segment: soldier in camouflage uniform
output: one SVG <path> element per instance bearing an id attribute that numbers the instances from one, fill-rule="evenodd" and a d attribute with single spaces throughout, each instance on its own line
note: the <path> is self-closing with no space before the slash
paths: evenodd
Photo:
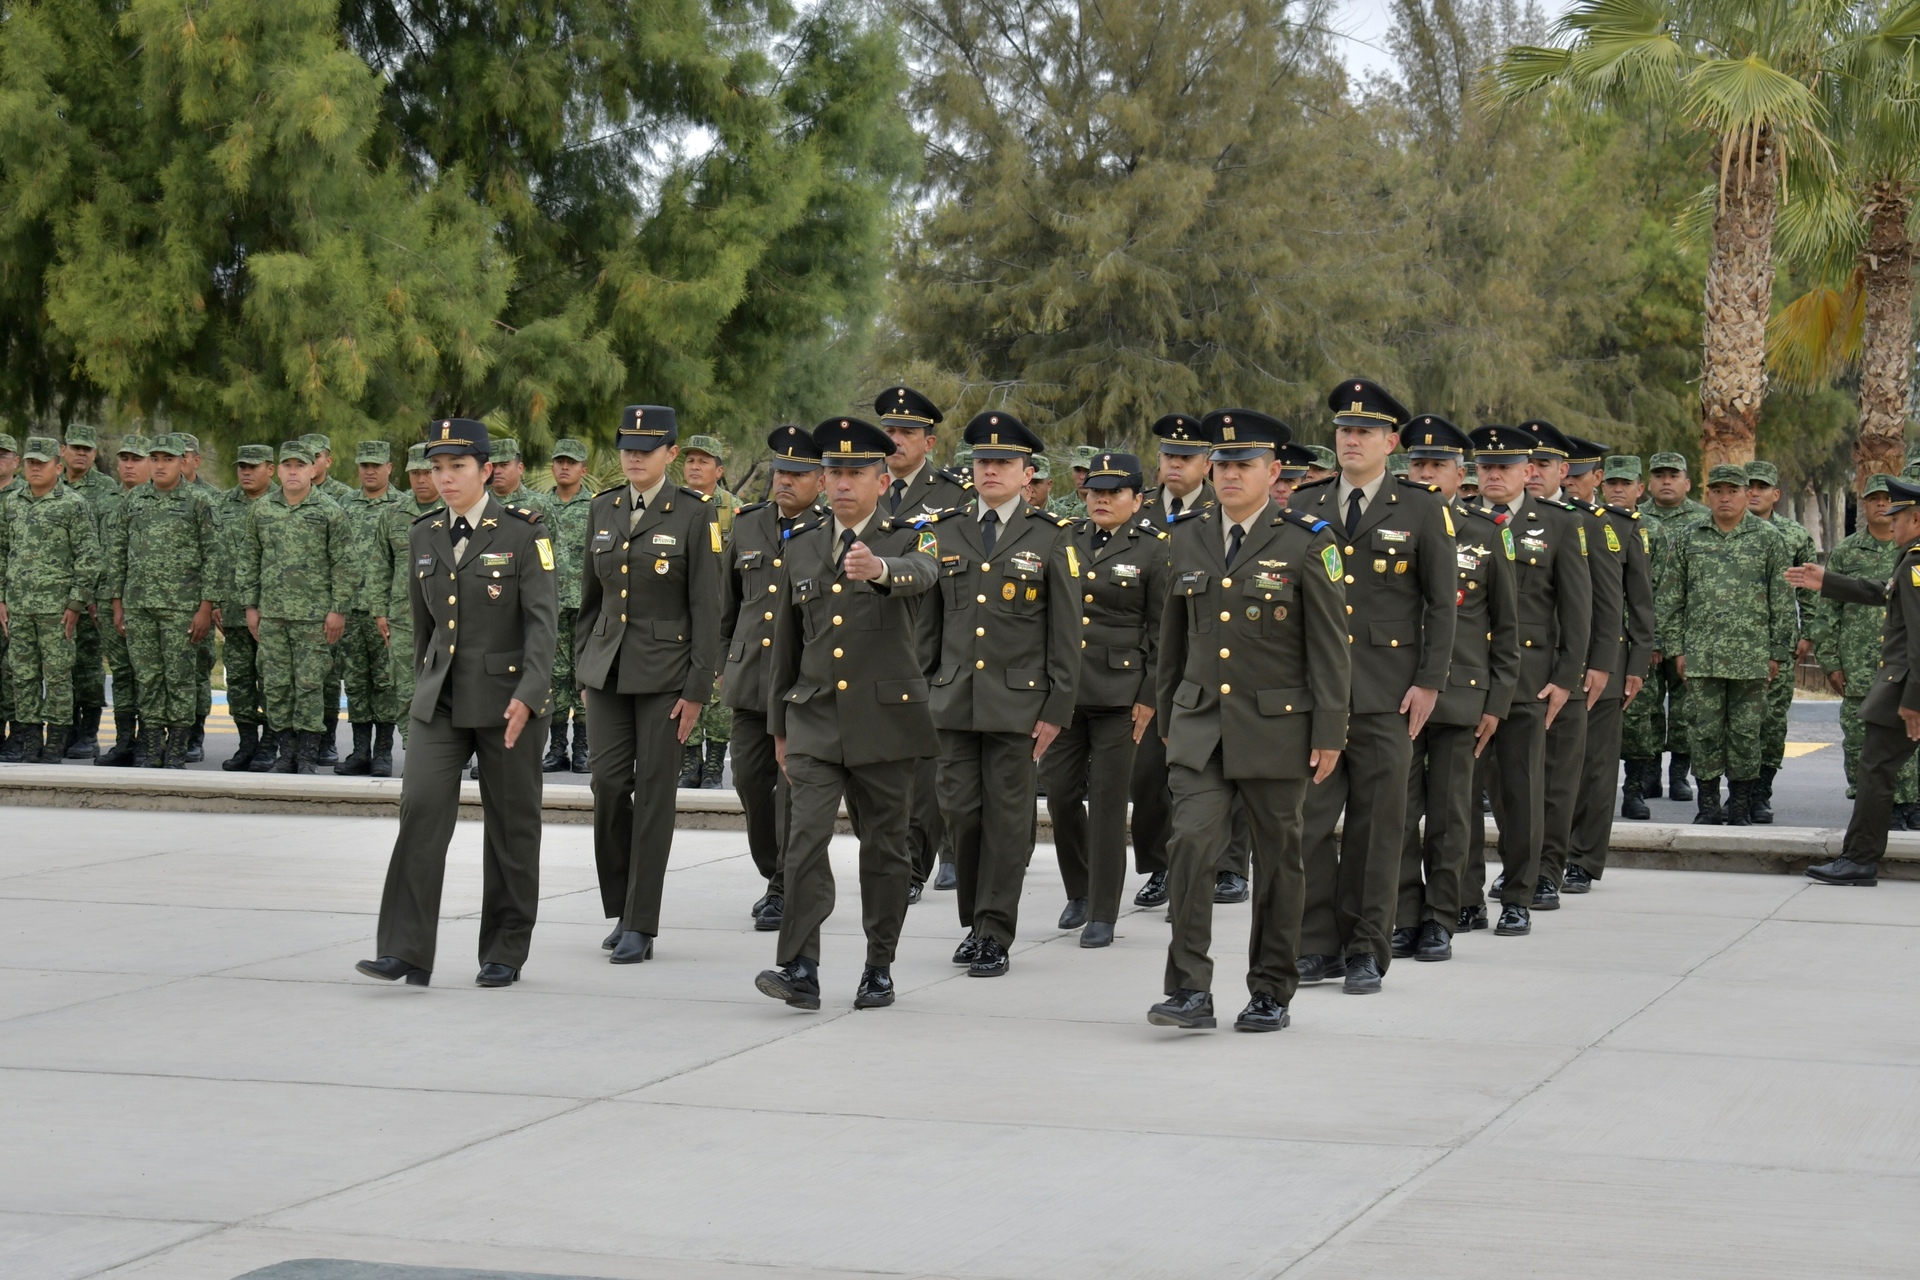
<path id="1" fill-rule="evenodd" d="M 336 645 L 331 649 L 333 666 L 323 693 L 323 727 L 317 742 L 315 764 L 325 766 L 337 764 L 337 725 L 345 678 L 345 654 L 342 646 Z M 333 457 L 329 435 L 316 432 L 300 436 L 300 441 L 306 445 L 313 458 L 314 492 L 344 508 L 357 490 L 330 474 Z"/>
<path id="2" fill-rule="evenodd" d="M 211 628 L 205 638 L 196 648 L 198 679 L 195 722 L 192 729 L 187 763 L 199 763 L 204 757 L 205 724 L 212 707 L 211 675 L 218 657 L 214 632 Z M 186 451 L 182 456 L 183 483 L 200 491 L 211 502 L 217 503 L 222 491 L 200 472 L 204 459 L 199 438 L 192 433 L 178 432 L 179 437 Z"/>
<path id="3" fill-rule="evenodd" d="M 342 637 L 357 582 L 347 518 L 339 506 L 320 495 L 313 484 L 312 452 L 302 440 L 283 443 L 278 457 L 281 488 L 249 506 L 237 571 L 238 591 L 246 606 L 247 622 L 257 641 L 268 728 L 276 735 L 278 752 L 274 773 L 315 773 L 333 667 L 332 649 Z"/>
<path id="4" fill-rule="evenodd" d="M 341 776 L 390 776 L 394 728 L 405 713 L 394 692 L 388 635 L 378 626 L 367 594 L 371 586 L 384 602 L 391 568 L 382 539 L 385 514 L 403 501 L 391 485 L 391 447 L 385 440 L 363 441 L 356 448 L 355 459 L 361 486 L 344 504 L 353 549 L 351 559 L 355 574 L 354 604 L 338 649 L 346 690 L 353 745 L 350 754 L 333 768 Z M 376 758 L 386 761 L 384 774 L 375 767 Z"/>
<path id="5" fill-rule="evenodd" d="M 1754 789 L 1760 777 L 1767 684 L 1788 673 L 1795 629 L 1795 601 L 1784 576 L 1789 555 L 1784 537 L 1746 509 L 1747 472 L 1741 465 L 1716 464 L 1708 474 L 1709 515 L 1680 525 L 1671 547 L 1657 611 L 1661 651 L 1674 659 L 1678 676 L 1688 682 L 1688 739 L 1698 791 L 1697 824 L 1748 825 Z M 1722 773 L 1730 778 L 1731 795 L 1723 815 L 1718 784 Z"/>
<path id="6" fill-rule="evenodd" d="M 48 437 L 30 437 L 23 452 L 28 488 L 11 494 L 0 513 L 0 622 L 11 638 L 7 656 L 13 679 L 15 707 L 21 726 L 4 759 L 14 762 L 60 763 L 73 724 L 75 639 L 87 616 L 101 575 L 101 556 L 96 526 L 84 498 L 61 484 L 57 442 Z"/>
<path id="7" fill-rule="evenodd" d="M 1841 696 L 1840 722 L 1843 734 L 1843 754 L 1848 799 L 1855 798 L 1857 773 L 1866 731 L 1859 712 L 1881 662 L 1885 609 L 1820 596 L 1812 628 L 1816 658 L 1833 691 Z M 1829 572 L 1874 582 L 1888 581 L 1902 558 L 1903 548 L 1894 537 L 1886 475 L 1871 476 L 1859 503 L 1864 526 L 1835 546 L 1826 565 Z M 1910 757 L 1897 774 L 1893 829 L 1920 830 L 1920 756 Z"/>
<path id="8" fill-rule="evenodd" d="M 412 612 L 408 594 L 411 582 L 409 543 L 414 522 L 424 513 L 441 505 L 423 443 L 410 445 L 407 457 L 408 492 L 382 509 L 377 528 L 363 564 L 359 608 L 367 613 L 383 638 L 391 696 L 398 713 L 398 730 L 403 744 L 408 738 L 410 716 L 408 710 L 414 689 Z M 392 773 L 391 736 L 375 733 L 371 769 L 372 776 L 387 777 Z"/>
<path id="9" fill-rule="evenodd" d="M 20 462 L 18 440 L 10 433 L 0 432 L 0 521 L 4 521 L 4 508 L 9 495 L 26 487 L 17 474 Z M 4 755 L 14 738 L 14 702 L 11 679 L 6 663 L 7 639 L 4 629 L 0 629 L 0 755 Z"/>
<path id="10" fill-rule="evenodd" d="M 1644 795 L 1649 798 L 1661 797 L 1659 757 L 1663 750 L 1672 754 L 1667 773 L 1667 790 L 1671 799 L 1684 802 L 1695 798 L 1687 781 L 1690 748 L 1687 739 L 1686 683 L 1679 676 L 1670 655 L 1660 653 L 1650 668 L 1646 684 L 1635 703 L 1644 705 L 1641 714 L 1648 717 L 1656 745 L 1650 753 L 1654 763 L 1644 776 Z M 1664 534 L 1667 550 L 1671 550 L 1681 526 L 1707 515 L 1705 506 L 1688 496 L 1690 484 L 1684 455 L 1664 451 L 1653 455 L 1649 460 L 1650 496 L 1638 507 L 1652 539 Z M 1662 552 L 1652 560 L 1657 599 L 1664 565 Z"/>
<path id="11" fill-rule="evenodd" d="M 109 645 L 121 650 L 108 618 L 99 615 L 97 607 L 90 605 L 88 616 L 83 618 L 76 634 L 73 679 L 75 718 L 67 752 L 69 758 L 91 758 L 96 754 L 98 723 L 107 698 L 103 655 Z M 88 423 L 69 424 L 59 452 L 63 468 L 62 483 L 85 499 L 95 524 L 96 539 L 104 539 L 103 522 L 105 512 L 121 489 L 111 474 L 96 467 L 98 437 L 96 428 Z M 133 704 L 129 683 L 129 707 Z"/>
<path id="12" fill-rule="evenodd" d="M 1664 711 L 1656 695 L 1660 678 L 1658 665 L 1651 662 L 1641 690 L 1623 709 L 1621 750 L 1623 773 L 1621 817 L 1643 821 L 1651 816 L 1644 799 L 1659 796 L 1660 757 L 1664 749 Z M 1611 455 L 1603 462 L 1602 497 L 1607 504 L 1629 511 L 1644 510 L 1641 459 L 1630 455 Z M 1633 525 L 1648 559 L 1650 579 L 1657 600 L 1668 543 L 1665 527 L 1643 516 Z"/>
<path id="13" fill-rule="evenodd" d="M 511 437 L 498 436 L 492 438 L 494 472 L 492 478 L 492 489 L 495 496 L 505 505 L 539 512 L 544 520 L 550 515 L 548 497 L 525 486 L 525 463 L 517 440 Z"/>
<path id="14" fill-rule="evenodd" d="M 718 789 L 722 784 L 727 749 L 732 735 L 732 710 L 723 700 L 720 680 L 716 680 L 708 702 L 685 746 L 679 786 Z M 724 487 L 724 444 L 715 436 L 698 434 L 688 437 L 681 449 L 681 461 L 686 487 L 711 496 L 723 538 L 730 542 L 733 518 L 743 503 Z"/>
<path id="15" fill-rule="evenodd" d="M 96 593 L 96 609 L 102 625 L 101 650 L 112 685 L 116 739 L 113 748 L 105 753 L 91 752 L 96 764 L 146 767 L 152 738 L 140 734 L 139 683 L 125 635 L 113 624 L 110 585 L 106 578 L 107 550 L 112 544 L 126 499 L 152 478 L 151 438 L 130 432 L 119 440 L 116 458 L 117 487 L 95 505 L 96 530 L 102 549 L 103 580 Z M 68 754 L 82 758 L 72 747 Z"/>
<path id="16" fill-rule="evenodd" d="M 135 673 L 141 729 L 149 767 L 185 768 L 197 709 L 199 648 L 213 628 L 214 597 L 221 579 L 220 549 L 211 500 L 200 489 L 185 483 L 180 461 L 187 448 L 178 433 L 165 433 L 152 442 L 152 478 L 125 496 L 109 524 L 105 594 L 111 599 L 113 627 L 124 639 Z"/>
<path id="17" fill-rule="evenodd" d="M 1062 500 L 1053 494 L 1050 459 L 1045 454 L 1036 454 L 1033 460 L 1033 467 L 1027 483 L 1023 489 L 1023 497 L 1029 504 L 1050 510 Z"/>
<path id="18" fill-rule="evenodd" d="M 579 610 L 583 565 L 588 537 L 593 494 L 584 482 L 591 451 L 584 442 L 574 437 L 557 440 L 550 455 L 555 488 L 548 498 L 547 520 L 554 548 L 558 594 L 558 635 L 551 682 L 553 715 L 549 752 L 542 765 L 546 772 L 589 772 L 589 754 L 585 707 L 574 673 L 575 624 Z M 571 751 L 568 742 L 568 716 L 573 717 Z"/>
<path id="19" fill-rule="evenodd" d="M 238 732 L 239 744 L 233 756 L 222 762 L 222 770 L 264 772 L 271 768 L 275 755 L 271 734 L 264 733 L 264 696 L 259 675 L 257 644 L 246 623 L 246 604 L 238 595 L 236 567 L 246 528 L 246 514 L 252 504 L 274 490 L 274 451 L 270 445 L 250 444 L 239 447 L 236 463 L 237 486 L 218 495 L 213 507 L 216 528 L 221 542 L 222 579 L 219 587 L 216 620 L 222 634 L 228 710 Z"/>
<path id="20" fill-rule="evenodd" d="M 1773 781 L 1783 762 L 1797 664 L 1813 653 L 1812 629 L 1819 604 L 1818 592 L 1801 588 L 1794 592 L 1796 627 L 1792 661 L 1768 687 L 1766 724 L 1763 732 L 1761 776 L 1753 798 L 1752 820 L 1762 825 L 1774 821 L 1771 805 Z M 1803 525 L 1776 512 L 1781 495 L 1775 464 L 1757 460 L 1748 465 L 1748 508 L 1759 518 L 1768 522 L 1786 540 L 1790 567 L 1819 562 L 1812 535 Z"/>

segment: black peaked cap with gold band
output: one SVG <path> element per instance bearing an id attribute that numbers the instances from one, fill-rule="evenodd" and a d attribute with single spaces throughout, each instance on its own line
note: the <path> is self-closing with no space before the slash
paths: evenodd
<path id="1" fill-rule="evenodd" d="M 1137 493 L 1143 488 L 1143 469 L 1140 459 L 1132 453 L 1120 452 L 1104 452 L 1095 456 L 1090 462 L 1085 483 L 1086 489 L 1103 490 L 1132 489 Z"/>
<path id="2" fill-rule="evenodd" d="M 1310 466 L 1315 464 L 1315 454 L 1307 447 L 1291 443 L 1279 445 L 1276 452 L 1281 468 L 1281 478 L 1290 481 L 1296 481 L 1304 479 Z"/>
<path id="3" fill-rule="evenodd" d="M 1402 441 L 1410 459 L 1464 461 L 1474 447 L 1467 434 L 1449 420 L 1434 414 L 1422 414 L 1413 418 L 1402 430 Z"/>
<path id="4" fill-rule="evenodd" d="M 1207 452 L 1211 446 L 1198 417 L 1181 413 L 1169 413 L 1156 420 L 1151 427 L 1151 434 L 1158 439 L 1160 452 L 1174 454 L 1198 454 Z"/>
<path id="5" fill-rule="evenodd" d="M 818 450 L 822 466 L 842 468 L 861 467 L 880 464 L 895 451 L 895 446 L 887 434 L 875 425 L 854 417 L 835 417 L 822 421 L 813 431 L 813 443 Z"/>
<path id="6" fill-rule="evenodd" d="M 672 407 L 653 405 L 629 405 L 621 411 L 616 440 L 617 449 L 648 452 L 674 443 L 677 438 L 677 415 Z"/>
<path id="7" fill-rule="evenodd" d="M 1005 411 L 986 411 L 978 414 L 969 422 L 963 433 L 964 442 L 971 447 L 973 459 L 1018 459 L 1030 461 L 1033 456 L 1043 451 L 1044 443 L 1015 416 Z"/>
<path id="8" fill-rule="evenodd" d="M 766 439 L 771 455 L 771 466 L 776 470 L 795 472 L 818 471 L 821 466 L 821 452 L 812 435 L 796 425 L 783 425 L 770 432 Z"/>
<path id="9" fill-rule="evenodd" d="M 1474 462 L 1498 465 L 1510 465 L 1529 461 L 1534 448 L 1534 436 L 1516 427 L 1503 425 L 1487 425 L 1470 432 L 1470 439 L 1474 447 Z"/>
<path id="10" fill-rule="evenodd" d="M 1569 475 L 1580 475 L 1601 469 L 1610 447 L 1607 443 L 1594 441 L 1575 436 L 1566 436 L 1573 449 L 1569 454 Z"/>
<path id="11" fill-rule="evenodd" d="M 1571 460 L 1577 449 L 1572 440 L 1551 423 L 1543 419 L 1533 419 L 1520 423 L 1518 429 L 1533 437 L 1532 453 L 1540 460 Z"/>
<path id="12" fill-rule="evenodd" d="M 1376 383 L 1364 378 L 1350 378 L 1337 385 L 1328 395 L 1327 401 L 1335 426 L 1352 427 L 1367 427 L 1396 430 L 1411 417 L 1410 412 L 1392 395 Z"/>
<path id="13" fill-rule="evenodd" d="M 1216 410 L 1204 415 L 1202 426 L 1211 443 L 1210 456 L 1215 461 L 1239 461 L 1253 459 L 1276 450 L 1291 439 L 1291 428 L 1281 420 L 1254 410 L 1236 408 Z"/>
<path id="14" fill-rule="evenodd" d="M 485 462 L 491 455 L 491 442 L 485 423 L 463 418 L 436 419 L 428 424 L 424 439 L 426 456 L 473 456 Z"/>
<path id="15" fill-rule="evenodd" d="M 1920 504 L 1920 483 L 1915 483 L 1899 477 L 1888 475 L 1885 479 L 1885 488 L 1892 500 L 1888 509 L 1890 513 L 1910 509 Z"/>
<path id="16" fill-rule="evenodd" d="M 916 427 L 931 431 L 942 421 L 943 415 L 928 397 L 908 386 L 896 385 L 881 392 L 876 398 L 873 406 L 882 426 L 898 425 Z"/>

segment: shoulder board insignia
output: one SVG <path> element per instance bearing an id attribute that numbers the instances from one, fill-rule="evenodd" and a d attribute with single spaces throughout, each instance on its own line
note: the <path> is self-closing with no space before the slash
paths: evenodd
<path id="1" fill-rule="evenodd" d="M 1328 522 L 1290 509 L 1283 509 L 1279 515 L 1271 522 L 1271 526 L 1279 526 L 1283 524 L 1291 524 L 1316 534 L 1330 527 Z"/>
<path id="2" fill-rule="evenodd" d="M 524 507 L 507 507 L 509 513 L 531 524 L 540 523 L 542 518 L 538 512 L 530 508 Z"/>
<path id="3" fill-rule="evenodd" d="M 1337 477 L 1330 476 L 1294 486 L 1294 492 L 1300 492 L 1304 490 L 1316 488 L 1330 484 Z"/>
<path id="4" fill-rule="evenodd" d="M 735 515 L 745 515 L 759 510 L 771 505 L 769 501 L 764 500 L 743 506 L 736 511 Z"/>
<path id="5" fill-rule="evenodd" d="M 1604 504 L 1600 509 L 1607 513 L 1631 520 L 1640 520 L 1639 512 L 1611 504 Z"/>
<path id="6" fill-rule="evenodd" d="M 1175 525 L 1205 516 L 1210 508 L 1202 506 L 1189 508 L 1175 515 L 1169 515 L 1166 521 L 1167 525 Z"/>
<path id="7" fill-rule="evenodd" d="M 431 517 L 445 515 L 446 509 L 444 506 L 432 508 L 415 517 L 414 522 L 416 524 Z"/>
<path id="8" fill-rule="evenodd" d="M 1561 500 L 1550 504 L 1568 511 L 1578 511 L 1582 509 L 1574 503 L 1565 500 Z"/>
<path id="9" fill-rule="evenodd" d="M 786 540 L 825 527 L 827 522 L 824 517 L 817 517 L 810 520 L 800 519 L 782 535 Z"/>
<path id="10" fill-rule="evenodd" d="M 1438 485 L 1417 481 L 1404 476 L 1396 477 L 1400 484 L 1417 490 L 1432 493 L 1438 493 Z"/>
<path id="11" fill-rule="evenodd" d="M 1170 535 L 1163 530 L 1156 528 L 1152 530 L 1154 536 L 1159 540 L 1164 541 L 1169 539 Z"/>
<path id="12" fill-rule="evenodd" d="M 1074 525 L 1075 521 L 1072 517 L 1064 516 L 1053 517 L 1049 516 L 1058 527 L 1070 527 Z M 1040 513 L 1044 516 L 1048 513 Z"/>
<path id="13" fill-rule="evenodd" d="M 969 474 L 952 469 L 936 469 L 935 474 L 964 489 L 971 490 L 974 486 Z"/>

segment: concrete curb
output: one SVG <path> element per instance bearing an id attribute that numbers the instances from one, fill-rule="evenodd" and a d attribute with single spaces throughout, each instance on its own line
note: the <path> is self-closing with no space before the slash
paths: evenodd
<path id="1" fill-rule="evenodd" d="M 202 771 L 106 769 L 81 765 L 0 765 L 0 806 L 181 812 L 397 817 L 402 780 L 308 776 L 214 774 Z M 1609 865 L 1666 869 L 1798 874 L 1809 864 L 1839 855 L 1844 834 L 1840 829 L 1780 826 L 1736 828 L 1616 821 L 1610 841 Z M 744 817 L 738 797 L 730 791 L 684 790 L 677 792 L 678 829 L 744 830 Z M 593 804 L 589 787 L 559 786 L 545 791 L 542 818 L 547 823 L 591 824 Z M 1889 878 L 1920 879 L 1920 833 L 1891 832 L 1884 874 Z M 461 819 L 477 820 L 482 816 L 478 783 L 462 782 Z M 1045 803 L 1038 805 L 1038 826 L 1051 830 Z M 1497 826 L 1488 820 L 1489 844 L 1498 844 Z"/>

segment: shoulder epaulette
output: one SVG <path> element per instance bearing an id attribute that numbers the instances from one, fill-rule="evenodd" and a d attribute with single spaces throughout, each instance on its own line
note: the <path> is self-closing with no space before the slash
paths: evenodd
<path id="1" fill-rule="evenodd" d="M 1632 520 L 1641 520 L 1641 515 L 1637 510 L 1613 504 L 1606 504 L 1601 508 L 1610 513 Z"/>
<path id="2" fill-rule="evenodd" d="M 934 473 L 965 490 L 971 491 L 974 487 L 971 477 L 965 473 L 949 469 L 936 468 Z"/>
<path id="3" fill-rule="evenodd" d="M 925 511 L 907 518 L 900 527 L 910 526 L 916 528 L 964 513 L 966 506 L 957 506 L 934 511 Z"/>
<path id="4" fill-rule="evenodd" d="M 1563 499 L 1556 500 L 1542 500 L 1544 505 L 1567 511 L 1579 511 L 1583 509 L 1571 501 Z"/>
<path id="5" fill-rule="evenodd" d="M 677 486 L 681 491 L 689 496 L 696 498 L 705 503 L 711 503 L 713 500 L 713 496 L 687 486 Z"/>
<path id="6" fill-rule="evenodd" d="M 447 509 L 443 506 L 439 506 L 430 509 L 415 517 L 413 523 L 418 523 L 431 517 L 445 514 Z"/>
<path id="7" fill-rule="evenodd" d="M 1188 508 L 1177 514 L 1168 516 L 1165 523 L 1170 526 L 1180 524 L 1202 516 L 1211 511 L 1211 506 L 1207 504 Z"/>
<path id="8" fill-rule="evenodd" d="M 764 508 L 772 504 L 769 500 L 763 500 L 758 502 L 752 503 L 738 508 L 735 515 L 744 515 Z"/>
<path id="9" fill-rule="evenodd" d="M 804 517 L 796 518 L 796 523 L 782 534 L 783 539 L 790 539 L 797 535 L 825 527 L 827 523 L 825 516 L 816 516 L 811 519 Z"/>
<path id="10" fill-rule="evenodd" d="M 1338 476 L 1334 475 L 1307 482 L 1294 486 L 1293 492 L 1298 492 L 1319 487 L 1332 483 Z"/>
<path id="11" fill-rule="evenodd" d="M 1490 505 L 1483 505 L 1472 509 L 1473 513 L 1489 520 L 1498 525 L 1504 525 L 1510 521 L 1512 517 L 1509 513 L 1498 512 Z"/>
<path id="12" fill-rule="evenodd" d="M 1395 479 L 1402 485 L 1418 490 L 1430 493 L 1439 493 L 1438 485 L 1417 481 L 1404 476 L 1396 476 Z"/>
<path id="13" fill-rule="evenodd" d="M 1044 511 L 1039 511 L 1042 516 L 1049 519 L 1059 527 L 1065 528 L 1074 526 L 1077 522 L 1075 518 L 1063 515 L 1055 516 Z"/>
<path id="14" fill-rule="evenodd" d="M 1292 524 L 1316 534 L 1331 527 L 1328 521 L 1286 508 L 1282 510 L 1278 516 L 1271 522 L 1272 527 L 1284 524 Z"/>
<path id="15" fill-rule="evenodd" d="M 537 524 L 541 522 L 542 518 L 539 512 L 529 507 L 519 507 L 509 506 L 505 509 L 511 514 L 531 524 Z"/>

